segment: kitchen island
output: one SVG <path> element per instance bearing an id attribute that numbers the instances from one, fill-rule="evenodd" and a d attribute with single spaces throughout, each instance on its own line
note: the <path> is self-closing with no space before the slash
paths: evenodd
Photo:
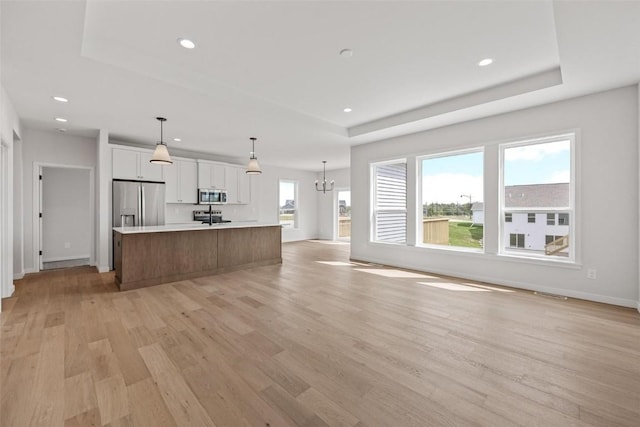
<path id="1" fill-rule="evenodd" d="M 170 224 L 161 226 L 113 227 L 114 263 L 116 282 L 121 290 L 128 290 L 221 273 L 245 268 L 282 263 L 281 246 L 281 226 L 277 224 L 269 224 L 253 222 L 236 222 L 238 223 L 202 224 Z"/>

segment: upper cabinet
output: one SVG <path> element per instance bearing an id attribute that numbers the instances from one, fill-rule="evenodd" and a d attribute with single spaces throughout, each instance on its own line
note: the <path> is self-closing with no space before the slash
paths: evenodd
<path id="1" fill-rule="evenodd" d="M 198 188 L 222 189 L 227 191 L 227 204 L 246 204 L 250 203 L 250 183 L 249 176 L 246 175 L 245 170 L 242 166 L 221 163 L 202 160 L 198 160 Z"/>
<path id="2" fill-rule="evenodd" d="M 165 181 L 166 194 L 165 199 L 167 203 L 182 203 L 197 204 L 197 188 L 227 190 L 227 204 L 249 204 L 251 200 L 251 177 L 246 174 L 243 166 L 211 161 L 174 157 L 172 165 L 162 166 L 150 163 L 153 151 L 123 146 L 112 149 L 113 157 L 113 178 L 152 181 Z"/>
<path id="3" fill-rule="evenodd" d="M 197 161 L 190 159 L 173 157 L 173 165 L 163 166 L 166 185 L 166 194 L 165 199 L 167 203 L 186 203 L 193 204 L 197 203 Z"/>
<path id="4" fill-rule="evenodd" d="M 157 181 L 164 181 L 162 166 L 154 164 L 149 162 L 152 156 L 152 152 L 150 151 L 127 148 L 113 148 L 113 178 L 138 180 Z"/>
<path id="5" fill-rule="evenodd" d="M 226 189 L 225 170 L 225 165 L 220 163 L 213 162 L 202 160 L 197 160 L 198 178 L 198 188 L 219 189 Z"/>
<path id="6" fill-rule="evenodd" d="M 225 167 L 225 177 L 227 185 L 227 201 L 231 204 L 247 204 L 251 202 L 250 183 L 250 177 L 245 172 L 245 168 L 241 166 L 234 166 L 230 165 Z"/>

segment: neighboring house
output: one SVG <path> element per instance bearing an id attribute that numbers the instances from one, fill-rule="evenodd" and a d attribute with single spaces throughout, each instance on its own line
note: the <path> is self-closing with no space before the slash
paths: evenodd
<path id="1" fill-rule="evenodd" d="M 471 212 L 472 210 L 472 222 L 473 224 L 482 225 L 484 224 L 484 203 L 482 202 L 476 202 L 472 204 Z"/>
<path id="2" fill-rule="evenodd" d="M 286 200 L 285 205 L 281 206 L 280 210 L 281 214 L 290 214 L 295 212 L 295 200 Z"/>
<path id="3" fill-rule="evenodd" d="M 504 247 L 540 251 L 544 251 L 546 245 L 569 234 L 569 213 L 560 211 L 569 205 L 570 188 L 568 183 L 518 185 L 505 187 Z M 473 224 L 484 224 L 484 204 L 480 202 L 475 202 L 472 207 Z M 568 253 L 568 248 L 564 248 L 559 254 L 564 254 Z"/>

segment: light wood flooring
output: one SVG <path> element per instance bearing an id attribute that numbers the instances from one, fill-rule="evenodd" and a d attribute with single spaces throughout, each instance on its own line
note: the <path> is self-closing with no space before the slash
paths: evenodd
<path id="1" fill-rule="evenodd" d="M 0 374 L 1 426 L 324 426 L 640 426 L 640 315 L 634 310 L 575 300 L 562 301 L 521 291 L 369 265 L 348 264 L 348 245 L 299 242 L 283 244 L 284 263 L 126 292 L 118 292 L 111 274 L 97 274 L 93 268 L 81 267 L 30 275 L 17 283 L 15 297 L 3 300 Z"/>

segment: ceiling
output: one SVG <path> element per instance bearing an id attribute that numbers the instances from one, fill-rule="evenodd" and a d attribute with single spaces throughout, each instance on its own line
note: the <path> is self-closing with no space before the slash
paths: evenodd
<path id="1" fill-rule="evenodd" d="M 326 159 L 328 170 L 348 167 L 351 146 L 533 106 L 638 82 L 640 78 L 640 2 L 466 1 L 262 1 L 52 1 L 1 1 L 1 81 L 25 126 L 54 131 L 61 126 L 54 117 L 68 118 L 64 126 L 69 134 L 96 135 L 98 129 L 107 129 L 113 139 L 152 146 L 160 138 L 156 116 L 168 117 L 163 131 L 169 147 L 244 161 L 250 152 L 249 137 L 257 137 L 256 152 L 262 164 L 318 171 Z M 195 41 L 196 49 L 186 50 L 176 42 L 181 36 Z M 477 64 L 482 58 L 494 58 L 492 65 L 480 68 Z M 52 100 L 57 95 L 70 99 L 64 104 Z M 352 57 L 340 56 L 342 49 L 352 49 Z"/>

